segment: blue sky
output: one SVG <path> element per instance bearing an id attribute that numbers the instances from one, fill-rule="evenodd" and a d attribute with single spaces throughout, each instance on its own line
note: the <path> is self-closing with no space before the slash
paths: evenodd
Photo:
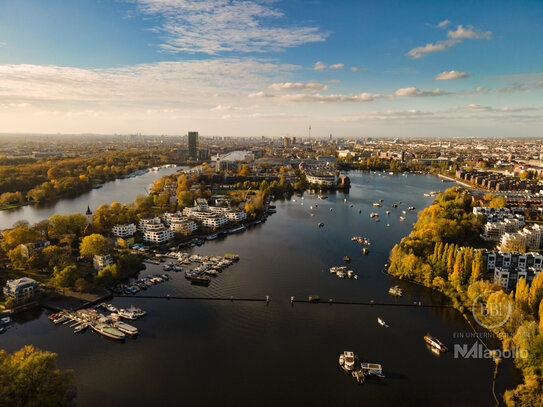
<path id="1" fill-rule="evenodd" d="M 198 129 L 203 135 L 304 136 L 311 122 L 314 135 L 361 136 L 540 136 L 543 114 L 543 3 L 539 1 L 399 1 L 141 0 L 1 0 L 0 5 L 0 118 L 3 132 L 23 132 L 184 134 L 190 129 Z"/>

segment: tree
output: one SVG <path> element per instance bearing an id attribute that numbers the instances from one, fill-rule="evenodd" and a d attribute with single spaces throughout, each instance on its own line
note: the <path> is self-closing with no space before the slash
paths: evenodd
<path id="1" fill-rule="evenodd" d="M 65 235 L 74 234 L 79 236 L 85 228 L 87 224 L 87 221 L 84 215 L 78 213 L 70 215 L 60 215 L 56 214 L 49 218 L 49 227 L 48 232 L 51 237 L 56 238 L 60 238 Z"/>
<path id="2" fill-rule="evenodd" d="M 73 382 L 73 372 L 69 370 L 59 371 L 57 364 L 57 355 L 50 352 L 41 351 L 29 345 L 11 354 L 0 349 L 0 398 L 3 406 L 48 407 L 57 407 L 70 406 L 75 398 L 76 392 Z"/>
<path id="3" fill-rule="evenodd" d="M 80 255 L 87 257 L 92 257 L 95 255 L 99 255 L 107 253 L 107 244 L 106 240 L 103 235 L 97 234 L 91 234 L 91 235 L 84 237 L 81 242 L 80 247 Z"/>
<path id="4" fill-rule="evenodd" d="M 470 282 L 472 283 L 476 281 L 481 280 L 484 278 L 484 263 L 483 259 L 482 252 L 481 250 L 478 250 L 476 254 L 473 262 L 472 271 Z"/>
<path id="5" fill-rule="evenodd" d="M 526 281 L 525 277 L 520 277 L 518 282 L 516 286 L 515 295 L 515 303 L 518 308 L 523 312 L 529 312 L 529 298 L 530 288 Z"/>
<path id="6" fill-rule="evenodd" d="M 76 281 L 79 277 L 76 266 L 75 265 L 71 265 L 61 269 L 57 267 L 54 272 L 54 276 L 51 282 L 53 286 L 63 288 L 68 288 L 73 287 Z"/>
<path id="7" fill-rule="evenodd" d="M 489 206 L 492 208 L 502 208 L 506 206 L 507 202 L 505 198 L 500 196 L 494 198 L 489 202 Z"/>
<path id="8" fill-rule="evenodd" d="M 1 243 L 1 247 L 6 253 L 13 249 L 21 244 L 23 244 L 37 241 L 41 238 L 40 234 L 35 230 L 27 226 L 22 226 L 6 231 L 4 231 L 3 236 Z"/>
<path id="9" fill-rule="evenodd" d="M 52 269 L 56 266 L 63 268 L 71 263 L 71 249 L 68 247 L 61 247 L 54 245 L 52 245 L 45 248 L 42 252 L 43 257 L 46 264 Z"/>
<path id="10" fill-rule="evenodd" d="M 531 285 L 530 290 L 528 302 L 529 302 L 529 306 L 533 313 L 535 314 L 538 312 L 540 303 L 543 297 L 543 273 L 538 273 L 534 278 Z"/>
<path id="11" fill-rule="evenodd" d="M 193 199 L 192 193 L 189 191 L 182 191 L 177 194 L 177 198 L 178 206 L 181 208 L 191 206 Z"/>
<path id="12" fill-rule="evenodd" d="M 112 265 L 104 268 L 98 271 L 97 275 L 95 277 L 95 282 L 100 285 L 105 286 L 110 286 L 116 281 L 118 273 L 117 269 L 117 265 Z"/>

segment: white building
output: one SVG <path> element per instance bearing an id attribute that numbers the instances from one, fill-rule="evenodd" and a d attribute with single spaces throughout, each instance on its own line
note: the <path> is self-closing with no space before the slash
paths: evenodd
<path id="1" fill-rule="evenodd" d="M 140 220 L 139 225 L 139 229 L 145 233 L 150 226 L 162 225 L 160 218 L 156 217 L 155 218 L 143 219 Z"/>
<path id="2" fill-rule="evenodd" d="M 131 224 L 120 224 L 116 225 L 113 227 L 112 232 L 115 236 L 120 237 L 128 237 L 133 235 L 136 231 L 136 227 L 134 224 L 130 223 Z"/>
<path id="3" fill-rule="evenodd" d="M 542 237 L 543 233 L 543 226 L 536 224 L 529 228 L 523 229 L 516 233 L 505 233 L 501 239 L 501 244 L 502 250 L 510 250 L 523 252 L 527 250 L 539 250 L 542 246 L 543 241 Z"/>
<path id="4" fill-rule="evenodd" d="M 93 264 L 95 271 L 99 271 L 108 266 L 114 265 L 113 264 L 113 260 L 111 256 L 112 255 L 106 254 L 108 255 L 95 255 L 93 258 Z"/>
<path id="5" fill-rule="evenodd" d="M 306 178 L 309 183 L 322 186 L 337 186 L 337 175 L 333 172 L 327 173 L 329 172 L 305 172 Z"/>
<path id="6" fill-rule="evenodd" d="M 192 233 L 197 230 L 197 224 L 189 219 L 183 218 L 174 218 L 169 224 L 170 230 L 176 233 L 181 233 L 187 235 Z"/>
<path id="7" fill-rule="evenodd" d="M 4 296 L 9 299 L 13 299 L 17 302 L 25 301 L 42 292 L 39 285 L 36 281 L 32 279 L 27 277 L 17 279 L 11 280 L 7 280 L 6 284 L 3 289 Z"/>
<path id="8" fill-rule="evenodd" d="M 175 236 L 174 231 L 167 229 L 161 224 L 159 225 L 149 225 L 144 233 L 144 240 L 149 243 L 160 244 L 167 242 Z"/>
<path id="9" fill-rule="evenodd" d="M 211 228 L 218 228 L 224 225 L 228 222 L 227 219 L 218 215 L 211 215 L 207 217 L 202 221 L 203 226 Z"/>

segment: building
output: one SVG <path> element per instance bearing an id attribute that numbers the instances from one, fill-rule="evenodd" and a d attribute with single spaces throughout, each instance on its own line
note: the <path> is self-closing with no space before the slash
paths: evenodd
<path id="1" fill-rule="evenodd" d="M 93 223 L 93 214 L 91 210 L 89 205 L 85 214 L 86 219 L 87 223 L 87 224 L 92 225 Z"/>
<path id="2" fill-rule="evenodd" d="M 4 296 L 8 299 L 12 299 L 19 303 L 26 301 L 42 293 L 39 285 L 36 281 L 32 279 L 27 277 L 17 279 L 11 280 L 7 280 L 6 284 L 3 289 Z"/>
<path id="3" fill-rule="evenodd" d="M 480 236 L 484 239 L 488 241 L 500 241 L 505 233 L 516 233 L 520 228 L 524 222 L 522 222 L 518 219 L 514 217 L 510 217 L 498 222 L 489 222 L 485 224 L 484 229 L 484 233 Z"/>
<path id="4" fill-rule="evenodd" d="M 143 232 L 145 233 L 149 227 L 155 226 L 158 225 L 162 225 L 160 218 L 156 217 L 155 218 L 141 219 L 139 223 L 139 229 Z"/>
<path id="5" fill-rule="evenodd" d="M 310 172 L 308 171 L 305 173 L 307 181 L 311 184 L 322 186 L 337 186 L 337 177 L 335 172 L 321 172 L 323 171 L 315 172 Z"/>
<path id="6" fill-rule="evenodd" d="M 174 231 L 166 228 L 161 224 L 159 225 L 150 225 L 144 233 L 144 241 L 155 244 L 160 244 L 165 243 L 172 239 L 175 236 Z"/>
<path id="7" fill-rule="evenodd" d="M 23 258 L 27 259 L 35 254 L 36 254 L 40 252 L 47 247 L 50 246 L 50 242 L 47 240 L 42 240 L 38 241 L 29 243 L 21 244 L 21 254 Z"/>
<path id="8" fill-rule="evenodd" d="M 188 149 L 189 157 L 193 159 L 198 159 L 198 132 L 193 131 L 189 131 L 191 132 L 188 132 Z"/>
<path id="9" fill-rule="evenodd" d="M 117 236 L 118 237 L 128 237 L 133 235 L 136 231 L 136 227 L 134 224 L 130 223 L 131 224 L 119 224 L 114 226 L 112 230 L 113 235 Z"/>
<path id="10" fill-rule="evenodd" d="M 113 265 L 113 260 L 111 256 L 112 255 L 107 254 L 105 255 L 95 255 L 93 258 L 93 266 L 96 271 L 99 271 L 106 267 Z"/>
<path id="11" fill-rule="evenodd" d="M 225 218 L 218 215 L 211 215 L 204 218 L 202 222 L 203 226 L 211 228 L 219 228 L 227 223 L 229 221 Z"/>
<path id="12" fill-rule="evenodd" d="M 526 253 L 522 253 L 510 251 L 505 252 L 497 251 L 483 251 L 483 257 L 486 263 L 487 271 L 493 274 L 494 282 L 506 289 L 514 289 L 520 277 L 524 277 L 529 284 L 538 273 L 543 272 L 543 254 L 532 252 Z"/>
<path id="13" fill-rule="evenodd" d="M 191 234 L 198 229 L 196 223 L 185 218 L 176 218 L 171 221 L 169 226 L 170 230 L 176 233 L 181 233 L 187 235 Z"/>
<path id="14" fill-rule="evenodd" d="M 540 250 L 543 245 L 543 228 L 540 224 L 536 224 L 528 228 L 523 229 L 515 233 L 504 233 L 500 241 L 502 250 L 507 250 L 523 252 L 533 250 Z"/>

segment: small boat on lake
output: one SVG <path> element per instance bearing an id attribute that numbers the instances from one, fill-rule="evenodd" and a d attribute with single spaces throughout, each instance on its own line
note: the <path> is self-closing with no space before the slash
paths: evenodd
<path id="1" fill-rule="evenodd" d="M 403 296 L 403 289 L 397 285 L 392 287 L 389 290 L 389 294 L 391 295 L 400 297 Z"/>
<path id="2" fill-rule="evenodd" d="M 380 325 L 387 328 L 389 327 L 387 323 L 381 318 L 379 317 L 377 320 Z"/>
<path id="3" fill-rule="evenodd" d="M 345 371 L 350 372 L 355 368 L 355 357 L 354 352 L 350 351 L 344 351 L 339 357 L 339 363 L 340 365 Z"/>
<path id="4" fill-rule="evenodd" d="M 431 347 L 441 352 L 445 352 L 447 351 L 447 347 L 440 341 L 436 338 L 430 335 L 431 334 L 426 334 L 424 337 L 425 342 Z"/>

